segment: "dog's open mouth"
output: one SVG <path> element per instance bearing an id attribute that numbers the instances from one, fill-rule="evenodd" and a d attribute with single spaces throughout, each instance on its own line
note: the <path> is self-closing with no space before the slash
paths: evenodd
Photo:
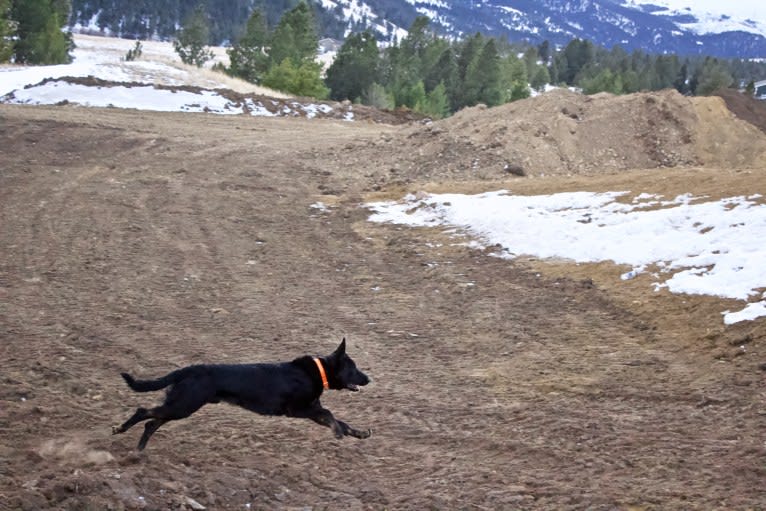
<path id="1" fill-rule="evenodd" d="M 345 388 L 353 392 L 357 392 L 360 390 L 358 386 L 354 384 L 347 384 Z"/>

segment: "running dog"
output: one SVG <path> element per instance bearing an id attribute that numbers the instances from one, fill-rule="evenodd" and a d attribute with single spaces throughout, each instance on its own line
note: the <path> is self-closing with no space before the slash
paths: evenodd
<path id="1" fill-rule="evenodd" d="M 283 416 L 309 419 L 324 426 L 331 428 L 336 437 L 352 436 L 361 439 L 371 436 L 371 430 L 360 431 L 335 418 L 331 412 L 322 406 L 319 398 L 325 389 L 358 391 L 360 386 L 367 385 L 370 380 L 346 353 L 346 345 L 344 337 L 338 348 L 330 356 L 322 357 L 301 356 L 290 362 L 225 365 L 196 365 L 185 367 L 153 380 L 137 380 L 127 373 L 120 373 L 131 389 L 137 392 L 155 391 L 169 387 L 163 404 L 151 409 L 139 408 L 124 424 L 112 428 L 112 434 L 123 433 L 141 421 L 148 420 L 137 447 L 139 451 L 144 449 L 151 436 L 166 422 L 186 418 L 208 403 L 226 402 L 263 415 Z"/>

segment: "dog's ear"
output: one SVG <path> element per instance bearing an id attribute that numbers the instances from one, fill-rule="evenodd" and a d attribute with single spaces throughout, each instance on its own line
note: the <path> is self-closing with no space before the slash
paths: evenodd
<path id="1" fill-rule="evenodd" d="M 336 350 L 335 350 L 334 354 L 338 356 L 341 356 L 345 354 L 346 346 L 346 340 L 344 336 L 340 344 Z"/>

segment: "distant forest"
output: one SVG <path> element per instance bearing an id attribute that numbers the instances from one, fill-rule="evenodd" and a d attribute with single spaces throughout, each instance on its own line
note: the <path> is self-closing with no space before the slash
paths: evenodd
<path id="1" fill-rule="evenodd" d="M 71 0 L 70 27 L 78 24 L 89 26 L 95 15 L 100 12 L 97 23 L 98 30 L 107 30 L 116 36 L 133 39 L 158 38 L 164 40 L 172 39 L 179 25 L 202 4 L 208 16 L 210 27 L 210 45 L 227 45 L 241 36 L 248 18 L 254 10 L 258 10 L 265 15 L 268 26 L 275 27 L 284 13 L 296 7 L 300 0 L 237 0 L 215 1 L 185 0 Z M 317 24 L 317 31 L 320 36 L 342 39 L 346 28 L 346 23 L 342 21 L 342 12 L 335 13 L 316 8 L 315 3 L 310 1 Z M 407 26 L 418 16 L 413 7 L 407 6 L 402 13 L 392 7 L 385 10 L 386 0 L 371 0 L 368 4 L 382 6 L 388 20 L 400 26 Z M 351 26 L 353 32 L 365 29 L 361 25 L 357 27 Z"/>
<path id="2" fill-rule="evenodd" d="M 112 35 L 132 39 L 145 39 L 156 38 L 167 40 L 174 38 L 180 21 L 192 15 L 196 7 L 200 4 L 200 0 L 72 0 L 70 27 L 79 24 L 88 27 L 98 13 L 97 28 L 101 30 L 108 30 Z M 229 0 L 218 2 L 207 2 L 205 8 L 209 18 L 211 44 L 219 44 L 232 40 L 242 29 L 254 7 L 253 0 Z M 265 2 L 276 9 L 287 7 L 278 0 Z"/>

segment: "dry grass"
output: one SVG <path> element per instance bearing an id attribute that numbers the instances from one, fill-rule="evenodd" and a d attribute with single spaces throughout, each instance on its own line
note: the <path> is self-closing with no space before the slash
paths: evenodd
<path id="1" fill-rule="evenodd" d="M 135 62 L 159 63 L 170 68 L 169 72 L 163 73 L 161 69 L 155 70 L 153 83 L 157 85 L 178 85 L 179 77 L 172 71 L 176 70 L 182 73 L 184 85 L 188 85 L 209 88 L 226 88 L 243 94 L 250 93 L 288 99 L 289 95 L 214 71 L 212 67 L 218 63 L 229 65 L 228 56 L 224 47 L 209 47 L 215 56 L 201 68 L 183 63 L 175 52 L 171 42 L 153 41 L 141 41 L 142 55 Z M 136 81 L 145 81 L 145 73 L 130 64 L 120 62 L 127 52 L 135 46 L 135 40 L 121 39 L 117 38 L 75 34 L 74 39 L 79 51 L 89 51 L 107 53 L 118 64 L 122 71 L 136 76 Z"/>

